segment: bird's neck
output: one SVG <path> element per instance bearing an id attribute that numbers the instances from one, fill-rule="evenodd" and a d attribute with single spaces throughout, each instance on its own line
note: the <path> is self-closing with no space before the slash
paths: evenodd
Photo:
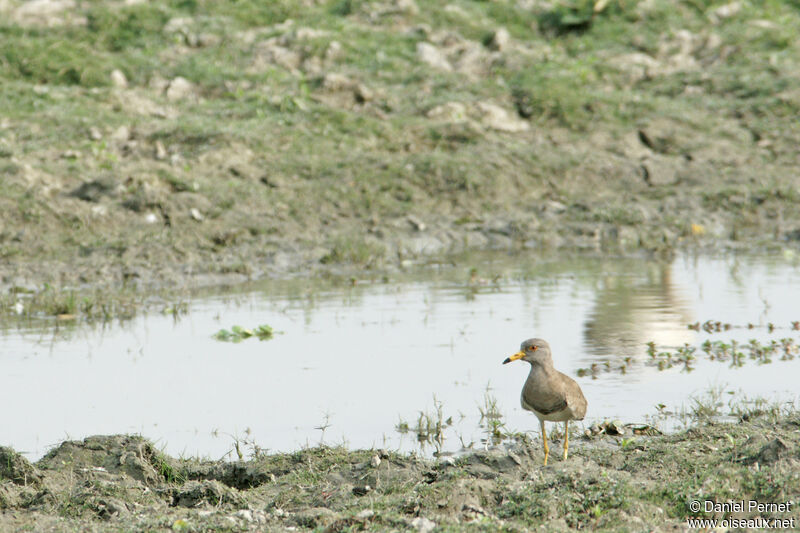
<path id="1" fill-rule="evenodd" d="M 530 373 L 531 375 L 540 373 L 547 374 L 551 373 L 554 369 L 552 361 L 548 360 L 546 361 L 535 361 L 531 362 L 531 368 Z"/>

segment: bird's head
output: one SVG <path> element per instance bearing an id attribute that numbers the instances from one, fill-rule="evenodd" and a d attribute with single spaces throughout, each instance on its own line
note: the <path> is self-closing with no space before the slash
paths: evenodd
<path id="1" fill-rule="evenodd" d="M 545 340 L 537 338 L 532 338 L 521 343 L 520 350 L 503 361 L 504 364 L 521 359 L 532 364 L 537 363 L 543 363 L 548 360 L 551 360 L 551 356 L 549 344 Z"/>

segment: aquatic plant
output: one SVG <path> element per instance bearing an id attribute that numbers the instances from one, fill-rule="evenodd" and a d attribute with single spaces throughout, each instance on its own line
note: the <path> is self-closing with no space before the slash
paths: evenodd
<path id="1" fill-rule="evenodd" d="M 491 441 L 492 444 L 498 444 L 508 437 L 508 432 L 505 422 L 503 422 L 503 416 L 497 405 L 497 400 L 490 392 L 490 388 L 487 386 L 483 399 L 483 406 L 479 405 L 480 418 L 479 425 L 485 430 L 487 437 L 487 442 Z"/>
<path id="2" fill-rule="evenodd" d="M 244 328 L 238 325 L 232 326 L 231 330 L 221 329 L 212 336 L 218 341 L 238 343 L 248 338 L 255 337 L 262 341 L 271 339 L 274 335 L 274 331 L 271 326 L 264 324 L 252 329 Z"/>

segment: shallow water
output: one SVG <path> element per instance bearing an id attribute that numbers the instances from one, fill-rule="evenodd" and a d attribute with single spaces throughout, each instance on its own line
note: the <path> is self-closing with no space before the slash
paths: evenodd
<path id="1" fill-rule="evenodd" d="M 481 439 L 479 408 L 487 391 L 495 400 L 508 430 L 539 432 L 536 418 L 519 407 L 519 391 L 529 369 L 525 363 L 501 364 L 529 336 L 549 339 L 557 368 L 577 379 L 590 403 L 584 426 L 605 419 L 639 422 L 656 413 L 658 403 L 677 410 L 711 387 L 784 400 L 796 400 L 800 358 L 761 365 L 748 360 L 741 369 L 700 356 L 690 373 L 678 366 L 662 371 L 647 363 L 646 343 L 653 340 L 660 346 L 698 345 L 704 340 L 800 338 L 790 323 L 800 319 L 800 270 L 789 257 L 684 256 L 669 263 L 642 259 L 577 258 L 544 261 L 531 256 L 474 258 L 461 266 L 432 268 L 391 281 L 366 281 L 339 287 L 300 281 L 270 282 L 225 290 L 189 302 L 189 312 L 178 320 L 155 312 L 115 326 L 9 329 L 2 334 L 0 386 L 4 407 L 0 444 L 9 445 L 35 459 L 61 440 L 97 434 L 141 433 L 175 455 L 230 456 L 235 437 L 274 451 L 286 451 L 321 442 L 360 447 L 417 448 L 416 437 L 395 431 L 400 419 L 414 425 L 420 411 L 434 412 L 434 396 L 454 422 L 443 448 L 452 450 Z M 270 341 L 249 339 L 237 344 L 215 341 L 212 333 L 237 324 L 248 328 L 267 323 L 280 332 Z M 688 330 L 687 324 L 712 319 L 743 327 L 713 334 Z M 602 370 L 593 378 L 575 374 L 593 364 Z M 485 279 L 468 282 L 472 264 Z M 771 334 L 765 326 L 769 321 L 777 327 Z M 629 356 L 625 374 L 618 370 Z"/>

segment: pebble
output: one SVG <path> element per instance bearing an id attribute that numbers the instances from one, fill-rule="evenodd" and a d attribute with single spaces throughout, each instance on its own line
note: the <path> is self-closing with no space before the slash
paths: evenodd
<path id="1" fill-rule="evenodd" d="M 123 125 L 118 128 L 113 132 L 111 136 L 112 140 L 119 142 L 124 142 L 130 139 L 131 134 L 130 130 L 127 126 Z"/>
<path id="2" fill-rule="evenodd" d="M 426 227 L 425 223 L 416 217 L 412 215 L 408 215 L 407 218 L 408 222 L 412 225 L 415 230 L 420 232 L 425 231 Z"/>
<path id="3" fill-rule="evenodd" d="M 493 35 L 489 43 L 489 47 L 494 50 L 499 51 L 503 51 L 507 49 L 510 43 L 511 38 L 509 33 L 507 29 L 501 27 L 496 30 Z"/>
<path id="4" fill-rule="evenodd" d="M 432 67 L 445 71 L 451 71 L 453 70 L 452 66 L 442 52 L 438 48 L 431 44 L 426 42 L 421 42 L 417 44 L 417 54 L 420 60 Z"/>
<path id="5" fill-rule="evenodd" d="M 426 518 L 422 517 L 417 517 L 411 521 L 411 526 L 421 533 L 427 533 L 431 531 L 436 527 L 436 523 Z"/>
<path id="6" fill-rule="evenodd" d="M 167 151 L 164 145 L 161 141 L 156 141 L 155 146 L 155 159 L 160 160 L 165 160 L 168 155 Z"/>
<path id="7" fill-rule="evenodd" d="M 126 76 L 120 69 L 116 69 L 111 72 L 110 78 L 113 85 L 118 88 L 125 88 L 128 86 L 128 82 Z"/>
<path id="8" fill-rule="evenodd" d="M 193 95 L 194 91 L 194 85 L 188 80 L 182 77 L 176 77 L 169 83 L 165 94 L 168 100 L 174 101 L 183 100 Z"/>
<path id="9" fill-rule="evenodd" d="M 456 462 L 455 458 L 451 456 L 441 456 L 443 457 L 439 457 L 438 462 L 440 465 L 449 466 L 453 466 L 457 463 Z"/>

